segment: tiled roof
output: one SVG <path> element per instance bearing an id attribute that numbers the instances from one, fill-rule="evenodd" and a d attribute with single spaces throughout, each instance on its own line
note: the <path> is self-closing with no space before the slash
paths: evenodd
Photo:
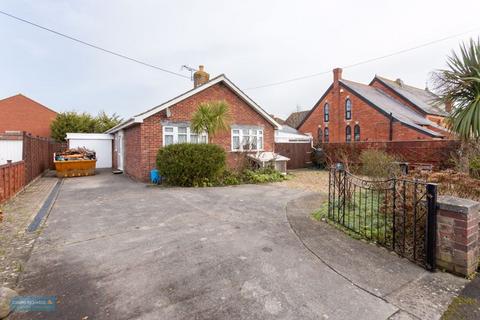
<path id="1" fill-rule="evenodd" d="M 389 116 L 391 114 L 393 118 L 409 126 L 435 137 L 442 137 L 442 135 L 423 126 L 434 126 L 433 122 L 425 118 L 420 114 L 412 110 L 408 107 L 388 95 L 381 90 L 371 86 L 362 84 L 347 80 L 342 79 L 340 82 L 358 95 L 362 97 Z"/>
<path id="2" fill-rule="evenodd" d="M 432 92 L 411 86 L 399 81 L 395 81 L 379 76 L 374 77 L 379 80 L 391 89 L 401 96 L 415 105 L 426 113 L 432 115 L 447 116 L 448 114 L 445 110 L 445 105 L 437 102 L 437 96 Z"/>
<path id="3" fill-rule="evenodd" d="M 285 123 L 291 127 L 296 128 L 300 125 L 302 121 L 306 118 L 310 111 L 301 111 L 299 112 L 295 112 L 290 115 L 285 121 Z"/>

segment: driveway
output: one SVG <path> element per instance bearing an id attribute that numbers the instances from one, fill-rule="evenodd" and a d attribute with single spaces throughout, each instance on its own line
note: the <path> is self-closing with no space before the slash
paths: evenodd
<path id="1" fill-rule="evenodd" d="M 64 180 L 60 193 L 41 236 L 37 241 L 21 281 L 22 295 L 57 295 L 59 302 L 56 312 L 39 314 L 14 314 L 12 319 L 257 319 L 386 319 L 393 315 L 398 318 L 399 309 L 380 296 L 363 289 L 336 271 L 305 247 L 291 227 L 286 215 L 287 203 L 313 194 L 274 185 L 251 185 L 217 188 L 157 188 L 134 182 L 124 176 L 103 173 L 96 176 Z"/>

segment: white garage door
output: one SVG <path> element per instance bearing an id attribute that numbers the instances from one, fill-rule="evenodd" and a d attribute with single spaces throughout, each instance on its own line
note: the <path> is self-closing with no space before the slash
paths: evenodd
<path id="1" fill-rule="evenodd" d="M 67 133 L 67 139 L 69 148 L 73 148 L 84 147 L 88 149 L 96 152 L 97 161 L 96 166 L 98 168 L 112 168 L 112 144 L 113 136 L 109 134 L 100 134 L 78 133 Z"/>

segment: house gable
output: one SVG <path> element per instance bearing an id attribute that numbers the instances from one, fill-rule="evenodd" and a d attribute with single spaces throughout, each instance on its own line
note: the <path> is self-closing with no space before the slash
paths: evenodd
<path id="1" fill-rule="evenodd" d="M 276 128 L 280 128 L 282 126 L 276 122 L 272 116 L 271 116 L 257 104 L 224 75 L 220 75 L 206 83 L 184 93 L 160 105 L 150 109 L 142 113 L 138 114 L 124 122 L 109 130 L 105 133 L 113 133 L 136 123 L 142 123 L 147 118 L 163 110 L 170 109 L 177 104 L 186 99 L 196 95 L 219 83 L 222 83 L 229 88 L 241 99 L 266 120 Z"/>
<path id="2" fill-rule="evenodd" d="M 50 137 L 51 132 L 50 125 L 57 116 L 56 112 L 41 104 L 21 94 L 17 94 L 17 95 L 0 100 L 0 132 L 7 131 L 23 131 L 28 132 L 34 135 L 45 137 Z"/>

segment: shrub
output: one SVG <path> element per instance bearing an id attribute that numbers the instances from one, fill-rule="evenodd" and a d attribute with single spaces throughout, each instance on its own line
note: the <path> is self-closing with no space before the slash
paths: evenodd
<path id="1" fill-rule="evenodd" d="M 254 184 L 261 183 L 276 182 L 285 180 L 285 176 L 278 171 L 274 169 L 270 168 L 263 168 L 256 170 L 251 170 L 247 169 L 242 172 L 242 181 L 245 183 L 250 183 Z"/>
<path id="2" fill-rule="evenodd" d="M 369 149 L 371 150 L 364 150 L 360 155 L 359 159 L 361 163 L 360 173 L 366 176 L 377 178 L 384 178 L 399 175 L 400 171 L 398 164 L 395 164 L 396 159 L 392 156 L 381 150 Z"/>
<path id="3" fill-rule="evenodd" d="M 470 160 L 469 167 L 469 173 L 471 177 L 476 179 L 480 179 L 480 156 L 478 156 Z"/>
<path id="4" fill-rule="evenodd" d="M 157 167 L 161 175 L 166 178 L 168 184 L 180 186 L 209 186 L 217 183 L 225 168 L 226 160 L 226 153 L 221 147 L 211 144 L 175 144 L 159 149 L 157 156 Z"/>

